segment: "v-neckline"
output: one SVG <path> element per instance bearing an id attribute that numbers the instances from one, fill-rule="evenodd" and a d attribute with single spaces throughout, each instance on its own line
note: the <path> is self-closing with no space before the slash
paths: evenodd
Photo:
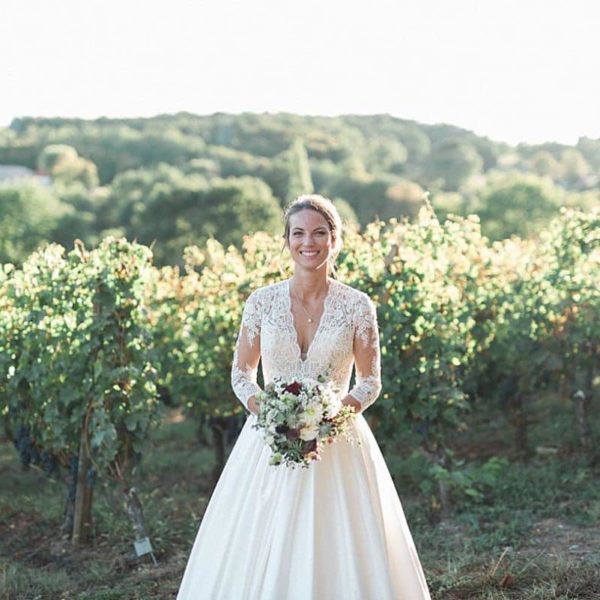
<path id="1" fill-rule="evenodd" d="M 333 279 L 328 279 L 328 290 L 324 300 L 322 314 L 321 314 L 317 328 L 310 343 L 307 348 L 304 360 L 302 357 L 303 354 L 299 342 L 298 333 L 296 328 L 292 311 L 291 280 L 288 278 L 286 288 L 286 299 L 287 313 L 289 317 L 291 327 L 293 334 L 295 347 L 297 351 L 298 358 L 302 364 L 306 363 L 313 346 L 321 330 L 328 307 L 333 285 Z"/>

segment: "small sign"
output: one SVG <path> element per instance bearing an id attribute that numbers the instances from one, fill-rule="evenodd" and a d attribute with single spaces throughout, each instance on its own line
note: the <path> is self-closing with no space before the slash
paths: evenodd
<path id="1" fill-rule="evenodd" d="M 150 554 L 155 565 L 157 564 L 156 560 L 153 553 L 153 549 L 149 537 L 145 537 L 134 541 L 134 546 L 137 557 L 144 556 L 142 555 Z"/>
<path id="2" fill-rule="evenodd" d="M 150 553 L 154 550 L 152 548 L 151 543 L 148 537 L 147 537 L 134 541 L 134 545 L 136 553 L 138 557 Z"/>

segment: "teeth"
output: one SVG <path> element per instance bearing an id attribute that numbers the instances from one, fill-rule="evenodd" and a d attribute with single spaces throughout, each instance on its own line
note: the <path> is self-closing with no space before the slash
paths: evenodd
<path id="1" fill-rule="evenodd" d="M 299 252 L 303 255 L 308 256 L 313 256 L 319 253 L 316 251 L 310 252 L 306 252 L 306 251 L 304 252 Z"/>

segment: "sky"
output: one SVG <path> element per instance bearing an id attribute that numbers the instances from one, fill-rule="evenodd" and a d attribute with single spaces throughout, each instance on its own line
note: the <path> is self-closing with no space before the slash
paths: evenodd
<path id="1" fill-rule="evenodd" d="M 449 123 L 510 144 L 554 141 L 574 145 L 580 136 L 600 137 L 600 4 L 594 0 L 246 0 L 101 0 L 48 2 L 40 0 L 4 0 L 0 14 L 0 127 L 21 116 L 132 117 L 186 111 L 198 114 L 256 112 L 289 112 L 314 115 L 388 114 L 425 123 Z"/>

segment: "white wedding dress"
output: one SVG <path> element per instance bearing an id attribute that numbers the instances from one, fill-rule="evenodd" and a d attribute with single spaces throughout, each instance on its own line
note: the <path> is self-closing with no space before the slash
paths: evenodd
<path id="1" fill-rule="evenodd" d="M 268 465 L 271 453 L 258 430 L 251 428 L 257 417 L 250 413 L 230 454 L 204 514 L 179 590 L 177 600 L 415 600 L 430 599 L 425 576 L 396 490 L 379 447 L 361 411 L 375 401 L 381 389 L 379 343 L 375 307 L 367 295 L 331 278 L 319 326 L 304 358 L 301 354 L 291 308 L 289 279 L 252 292 L 245 305 L 232 366 L 232 388 L 243 405 L 259 390 L 255 370 L 239 362 L 247 349 L 259 344 L 264 382 L 278 375 L 289 380 L 299 377 L 315 377 L 326 371 L 341 389 L 341 399 L 348 393 L 352 370 L 356 361 L 356 384 L 349 392 L 363 406 L 354 423 L 361 446 L 340 439 L 323 449 L 322 458 L 307 468 Z"/>

